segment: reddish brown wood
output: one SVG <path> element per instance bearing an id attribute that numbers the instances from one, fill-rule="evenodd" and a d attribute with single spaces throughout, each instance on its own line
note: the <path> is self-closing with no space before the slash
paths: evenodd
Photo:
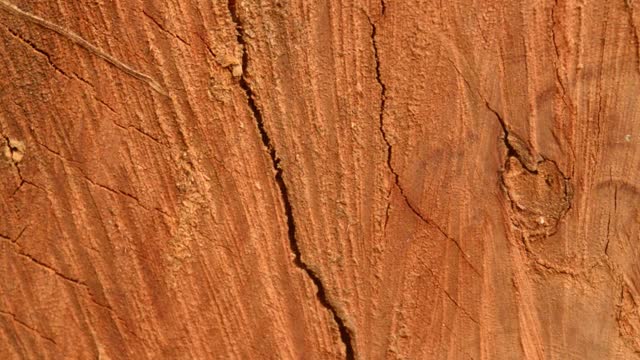
<path id="1" fill-rule="evenodd" d="M 636 1 L 365 1 L 303 0 L 155 1 L 61 1 L 0 0 L 0 148 L 0 359 L 586 359 L 640 359 L 640 225 L 638 85 L 640 80 L 639 5 Z"/>

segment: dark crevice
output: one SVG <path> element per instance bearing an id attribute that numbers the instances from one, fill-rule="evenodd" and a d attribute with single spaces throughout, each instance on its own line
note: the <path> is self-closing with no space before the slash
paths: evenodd
<path id="1" fill-rule="evenodd" d="M 5 236 L 0 236 L 0 238 L 7 240 L 15 247 L 15 253 L 19 256 L 27 260 L 48 272 L 53 274 L 61 279 L 77 288 L 81 288 L 85 290 L 88 295 L 88 298 L 94 303 L 113 312 L 111 306 L 102 304 L 96 301 L 93 293 L 86 282 L 78 278 L 64 274 L 63 272 L 31 255 L 25 251 L 23 247 L 18 242 L 18 241 L 25 231 L 26 227 L 24 227 L 14 240 Z M 114 313 L 116 317 L 120 318 Z"/>
<path id="2" fill-rule="evenodd" d="M 76 45 L 83 48 L 87 51 L 107 62 L 121 71 L 139 80 L 144 82 L 157 92 L 165 96 L 170 97 L 165 89 L 152 77 L 134 69 L 129 65 L 121 61 L 105 51 L 80 36 L 72 31 L 62 26 L 44 19 L 29 12 L 22 10 L 17 6 L 6 1 L 0 1 L 0 8 L 5 11 L 26 21 L 48 30 L 54 32 L 72 42 Z"/>
<path id="3" fill-rule="evenodd" d="M 14 197 L 20 190 L 25 184 L 30 185 L 46 193 L 46 189 L 45 189 L 38 185 L 30 181 L 23 178 L 22 178 L 20 183 L 18 186 L 10 196 L 10 197 Z M 19 169 L 16 165 L 16 169 L 18 169 L 19 176 L 22 177 L 20 173 Z"/>
<path id="4" fill-rule="evenodd" d="M 328 298 L 325 287 L 320 278 L 303 260 L 297 236 L 292 206 L 290 199 L 289 192 L 283 177 L 283 170 L 280 164 L 281 160 L 278 156 L 277 152 L 265 127 L 262 113 L 256 102 L 256 96 L 246 78 L 248 63 L 248 53 L 244 39 L 245 34 L 237 9 L 237 4 L 235 0 L 228 0 L 228 9 L 236 28 L 237 40 L 242 49 L 242 74 L 239 79 L 239 84 L 246 94 L 248 105 L 252 113 L 261 137 L 262 143 L 269 153 L 275 173 L 275 180 L 279 189 L 285 212 L 290 248 L 294 256 L 294 264 L 306 273 L 315 285 L 317 289 L 317 297 L 321 305 L 331 313 L 338 327 L 341 339 L 345 347 L 346 360 L 355 360 L 352 330 L 348 328 L 335 307 Z"/>
<path id="5" fill-rule="evenodd" d="M 538 175 L 537 166 L 544 162 L 551 162 L 565 182 L 564 191 L 564 199 L 566 200 L 567 206 L 556 219 L 558 221 L 566 215 L 572 208 L 573 190 L 571 186 L 571 177 L 564 174 L 561 170 L 556 161 L 548 158 L 540 154 L 532 155 L 530 146 L 510 131 L 507 123 L 497 110 L 493 108 L 478 86 L 473 86 L 454 61 L 445 56 L 444 59 L 450 63 L 471 92 L 476 94 L 479 99 L 483 102 L 488 110 L 493 113 L 501 127 L 503 134 L 501 138 L 504 146 L 507 151 L 502 170 L 499 171 L 499 181 L 504 191 L 509 202 L 513 207 L 517 207 L 516 200 L 512 198 L 504 178 L 504 172 L 509 170 L 511 157 L 515 159 L 522 165 L 522 169 L 534 175 Z M 528 255 L 533 256 L 523 234 L 523 244 Z M 553 232 L 546 234 L 546 236 L 554 235 L 558 230 L 557 226 Z M 515 228 L 521 228 L 514 222 Z"/>
<path id="6" fill-rule="evenodd" d="M 609 214 L 607 223 L 606 234 L 606 238 L 605 236 L 606 242 L 604 252 L 604 254 L 608 256 L 608 253 L 610 241 L 610 230 L 611 218 L 611 214 Z"/>
<path id="7" fill-rule="evenodd" d="M 436 274 L 430 267 L 425 265 L 425 269 L 431 274 L 433 282 L 436 288 L 442 291 L 442 292 L 459 310 L 473 322 L 479 326 L 480 326 L 480 322 L 474 317 L 463 307 L 460 304 L 448 291 L 440 282 Z"/>
<path id="8" fill-rule="evenodd" d="M 401 185 L 399 175 L 392 165 L 392 153 L 393 149 L 385 129 L 384 119 L 384 115 L 386 107 L 386 100 L 387 88 L 385 84 L 382 80 L 380 64 L 381 64 L 379 54 L 377 43 L 377 26 L 368 15 L 366 15 L 372 29 L 371 34 L 371 38 L 375 63 L 376 79 L 381 89 L 379 112 L 379 129 L 383 140 L 387 148 L 387 155 L 386 164 L 394 179 L 394 185 L 398 190 L 404 201 L 412 213 L 428 225 L 434 228 L 448 240 L 453 243 L 461 254 L 461 256 L 470 268 L 478 275 L 480 275 L 479 271 L 473 265 L 469 260 L 470 256 L 466 254 L 457 240 L 446 233 L 437 223 L 423 215 L 412 203 L 406 194 L 404 189 Z M 388 221 L 389 204 L 386 209 L 385 228 Z M 390 191 L 388 196 L 390 198 Z"/>
<path id="9" fill-rule="evenodd" d="M 530 164 L 532 160 L 526 159 L 522 153 L 525 149 L 519 149 L 514 146 L 512 141 L 515 137 L 509 133 L 508 126 L 503 118 L 496 110 L 492 108 L 488 101 L 484 100 L 487 108 L 490 111 L 495 115 L 503 131 L 503 135 L 502 139 L 505 147 L 507 150 L 507 154 L 505 162 L 505 168 L 508 168 L 509 157 L 510 159 L 512 157 L 516 159 L 522 164 L 524 169 L 533 174 L 538 174 L 537 169 Z"/>
<path id="10" fill-rule="evenodd" d="M 444 57 L 452 66 L 464 82 L 471 92 L 475 93 L 484 104 L 489 111 L 494 114 L 499 123 L 503 133 L 501 138 L 504 146 L 507 151 L 504 162 L 503 168 L 500 172 L 499 181 L 509 201 L 512 205 L 517 207 L 516 202 L 512 197 L 505 182 L 504 176 L 504 172 L 509 170 L 511 164 L 510 159 L 516 159 L 522 165 L 522 169 L 534 175 L 538 175 L 537 165 L 546 162 L 551 162 L 564 180 L 565 184 L 564 189 L 564 199 L 566 200 L 567 206 L 556 220 L 558 221 L 568 213 L 572 208 L 572 202 L 573 192 L 570 181 L 571 177 L 564 174 L 560 169 L 556 161 L 547 158 L 540 154 L 532 155 L 530 146 L 510 131 L 507 123 L 503 117 L 495 108 L 493 108 L 487 99 L 476 86 L 472 86 L 468 79 L 451 59 Z M 554 235 L 558 230 L 557 226 L 553 232 L 546 234 L 546 236 Z M 523 240 L 527 252 L 529 254 L 527 242 Z M 515 222 L 514 224 L 518 229 L 519 227 Z"/>
<path id="11" fill-rule="evenodd" d="M 484 100 L 487 108 L 490 111 L 496 116 L 503 130 L 503 138 L 504 145 L 507 151 L 503 172 L 509 169 L 509 159 L 513 157 L 519 161 L 523 169 L 532 174 L 537 175 L 538 171 L 535 167 L 539 164 L 545 162 L 551 162 L 564 181 L 564 199 L 566 200 L 567 206 L 555 220 L 560 221 L 572 208 L 572 200 L 573 194 L 570 181 L 571 177 L 564 174 L 558 165 L 555 160 L 549 159 L 541 155 L 536 159 L 527 158 L 522 152 L 529 152 L 528 149 L 523 149 L 522 141 L 509 133 L 508 126 L 503 118 L 496 110 L 492 108 L 488 101 Z M 517 207 L 517 202 L 512 197 L 505 182 L 504 173 L 500 177 L 500 181 L 505 191 L 507 197 L 512 206 Z M 555 235 L 560 229 L 556 226 L 552 232 L 546 234 L 547 237 Z M 515 140 L 518 148 L 512 144 L 511 140 Z M 525 248 L 529 247 L 525 242 Z M 515 227 L 520 227 L 514 223 Z"/>
<path id="12" fill-rule="evenodd" d="M 143 15 L 149 19 L 152 22 L 162 31 L 177 39 L 179 41 L 188 46 L 192 45 L 184 39 L 179 35 L 176 33 L 170 31 L 161 23 L 153 17 L 150 15 L 144 10 L 142 10 Z"/>
<path id="13" fill-rule="evenodd" d="M 135 202 L 138 206 L 146 211 L 150 212 L 154 210 L 167 217 L 172 218 L 170 214 L 158 207 L 150 208 L 141 202 L 139 198 L 135 195 L 125 191 L 116 188 L 112 188 L 106 185 L 96 182 L 93 180 L 79 168 L 78 169 L 82 176 L 80 176 L 90 184 L 94 186 L 109 192 L 117 196 L 122 196 L 127 198 Z"/>
<path id="14" fill-rule="evenodd" d="M 541 155 L 538 155 L 538 159 L 530 159 L 531 155 L 528 148 L 520 138 L 509 131 L 509 126 L 499 112 L 493 108 L 489 102 L 477 88 L 472 85 L 462 72 L 452 60 L 446 57 L 445 58 L 452 66 L 470 90 L 476 94 L 484 103 L 487 109 L 494 114 L 500 125 L 503 131 L 503 135 L 502 139 L 507 152 L 505 163 L 505 168 L 508 164 L 509 157 L 515 157 L 524 167 L 524 169 L 534 174 L 539 173 L 536 169 L 531 167 L 543 161 L 548 161 L 553 163 L 566 181 L 570 180 L 572 176 L 566 176 L 560 169 L 556 161 L 547 158 Z M 567 196 L 571 196 L 568 192 Z"/>
<path id="15" fill-rule="evenodd" d="M 35 187 L 45 192 L 47 191 L 40 186 L 24 178 L 21 171 L 20 167 L 17 163 L 21 160 L 15 160 L 14 153 L 21 153 L 22 151 L 21 149 L 13 145 L 11 140 L 6 136 L 2 136 L 6 142 L 6 148 L 8 153 L 4 154 L 7 156 L 10 163 L 16 170 L 20 182 L 16 188 L 9 197 L 13 197 L 21 189 L 23 185 L 27 184 Z"/>
<path id="16" fill-rule="evenodd" d="M 56 341 L 51 337 L 46 335 L 36 328 L 19 319 L 14 313 L 9 312 L 2 310 L 0 310 L 0 314 L 12 318 L 13 321 L 18 324 L 27 329 L 41 338 L 55 345 L 57 345 Z"/>
<path id="17" fill-rule="evenodd" d="M 13 243 L 17 243 L 20 239 L 26 230 L 28 226 L 24 226 L 20 232 L 18 234 L 14 240 L 12 240 Z"/>
<path id="18" fill-rule="evenodd" d="M 197 34 L 198 37 L 203 44 L 204 44 L 212 58 L 216 60 L 217 56 L 211 48 L 207 42 L 204 37 L 203 37 L 199 34 Z"/>
<path id="19" fill-rule="evenodd" d="M 50 54 L 43 50 L 38 47 L 34 42 L 30 40 L 25 38 L 18 33 L 7 27 L 6 26 L 7 31 L 20 41 L 28 46 L 33 50 L 39 54 L 45 57 L 49 65 L 56 71 L 68 78 L 72 77 L 68 74 L 53 62 Z"/>
<path id="20" fill-rule="evenodd" d="M 503 131 L 503 141 L 505 146 L 507 150 L 507 157 L 515 157 L 519 159 L 519 154 L 511 144 L 509 140 L 509 133 L 508 128 L 504 120 L 500 114 L 495 110 L 491 106 L 488 101 L 484 101 L 486 106 L 496 117 L 500 124 Z"/>
<path id="21" fill-rule="evenodd" d="M 387 205 L 385 211 L 385 220 L 383 226 L 383 232 L 386 233 L 386 229 L 388 224 L 389 218 L 390 205 L 390 201 L 387 201 Z M 390 196 L 387 196 L 387 199 L 390 199 Z"/>
<path id="22" fill-rule="evenodd" d="M 96 96 L 94 96 L 95 100 L 97 101 L 104 106 L 112 113 L 116 115 L 119 115 L 117 111 L 106 102 L 103 100 Z"/>
<path id="23" fill-rule="evenodd" d="M 25 252 L 20 244 L 17 243 L 17 242 L 22 234 L 22 232 L 15 239 L 7 238 L 16 248 L 16 254 L 28 260 L 42 268 L 46 269 L 48 271 L 53 273 L 57 276 L 66 281 L 74 284 L 74 285 L 83 287 L 88 289 L 87 285 L 82 281 L 78 279 L 64 274 L 58 270 L 40 260 Z"/>
<path id="24" fill-rule="evenodd" d="M 502 117 L 497 111 L 492 108 L 488 102 L 485 103 L 488 109 L 495 115 L 499 122 L 503 131 L 503 135 L 502 139 L 505 147 L 507 150 L 506 162 L 511 157 L 515 158 L 523 165 L 525 169 L 531 173 L 536 174 L 539 172 L 533 168 L 533 170 L 526 166 L 527 162 L 525 159 L 523 159 L 521 154 L 513 145 L 510 140 L 511 136 L 506 123 Z"/>
<path id="25" fill-rule="evenodd" d="M 47 52 L 41 49 L 32 41 L 24 37 L 17 32 L 5 26 L 8 32 L 20 41 L 33 49 L 37 53 L 45 57 L 49 65 L 57 72 L 70 79 L 75 79 L 83 83 L 88 86 L 92 89 L 94 93 L 96 92 L 95 85 L 85 79 L 73 71 L 69 74 L 61 68 L 52 60 L 52 56 Z M 99 102 L 106 106 L 109 110 L 115 113 L 115 110 L 102 100 L 95 95 L 94 94 L 94 98 Z"/>
<path id="26" fill-rule="evenodd" d="M 471 92 L 475 93 L 481 100 L 489 111 L 494 114 L 502 128 L 503 132 L 502 140 L 507 150 L 507 155 L 505 161 L 505 168 L 508 166 L 509 158 L 512 157 L 516 158 L 524 167 L 529 173 L 537 174 L 536 164 L 532 164 L 532 159 L 527 159 L 529 150 L 518 136 L 510 133 L 508 125 L 498 111 L 493 108 L 487 99 L 476 86 L 472 86 L 468 79 L 458 67 L 455 62 L 447 57 L 444 57 L 452 66 Z"/>
<path id="27" fill-rule="evenodd" d="M 9 155 L 12 157 L 14 152 L 18 151 L 19 149 L 12 145 L 11 142 L 10 138 L 6 136 L 3 136 L 4 139 L 6 143 L 6 145 L 9 151 Z"/>
<path id="28" fill-rule="evenodd" d="M 387 148 L 387 154 L 386 163 L 391 172 L 394 177 L 394 181 L 397 187 L 399 183 L 399 175 L 394 170 L 391 163 L 392 159 L 392 147 L 385 130 L 384 123 L 384 112 L 386 108 L 386 86 L 382 80 L 381 75 L 380 63 L 378 49 L 376 41 L 377 29 L 376 25 L 367 14 L 368 20 L 372 29 L 371 37 L 375 61 L 375 65 L 376 79 L 381 89 L 379 112 L 379 130 Z M 390 207 L 391 189 L 390 189 L 387 195 L 387 206 L 385 212 L 385 220 L 383 228 L 386 232 L 387 223 L 388 225 Z M 385 9 L 385 5 L 384 1 L 381 1 L 381 7 L 382 13 L 384 16 Z M 403 196 L 404 196 L 402 189 L 398 186 Z"/>
<path id="29" fill-rule="evenodd" d="M 84 78 L 78 74 L 72 71 L 71 73 L 73 77 L 82 82 L 88 86 L 95 92 L 96 92 L 95 85 Z"/>
<path id="30" fill-rule="evenodd" d="M 380 62 L 377 44 L 376 41 L 377 29 L 376 25 L 367 14 L 367 18 L 370 24 L 372 30 L 371 35 L 375 65 L 376 79 L 381 89 L 379 111 L 379 130 L 387 149 L 387 154 L 386 163 L 388 168 L 393 175 L 395 184 L 399 189 L 404 197 L 404 193 L 402 189 L 399 185 L 399 176 L 392 167 L 392 152 L 393 150 L 384 126 L 384 112 L 386 108 L 386 86 L 382 80 L 381 75 Z M 384 229 L 386 229 L 389 217 L 390 204 L 391 188 L 387 195 L 388 202 L 385 213 L 385 220 Z M 384 11 L 384 1 L 382 10 Z"/>
<path id="31" fill-rule="evenodd" d="M 527 155 L 523 155 L 523 152 L 528 152 L 528 149 L 522 149 L 521 140 L 513 135 L 511 135 L 508 129 L 508 126 L 500 114 L 496 110 L 492 108 L 488 101 L 484 100 L 486 106 L 497 118 L 503 130 L 503 140 L 507 153 L 505 164 L 505 169 L 508 169 L 509 163 L 509 158 L 513 157 L 520 162 L 525 170 L 532 174 L 538 174 L 538 170 L 534 167 L 543 162 L 550 162 L 553 164 L 564 180 L 566 184 L 564 192 L 565 197 L 568 201 L 568 207 L 565 213 L 571 209 L 572 188 L 571 188 L 569 183 L 571 177 L 564 174 L 555 160 L 550 159 L 539 154 L 539 159 L 526 158 Z M 519 144 L 520 149 L 516 148 L 512 143 L 513 140 L 517 140 L 516 144 Z"/>

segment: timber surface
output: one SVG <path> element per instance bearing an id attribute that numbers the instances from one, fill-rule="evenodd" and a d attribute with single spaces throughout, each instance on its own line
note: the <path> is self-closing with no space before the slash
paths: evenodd
<path id="1" fill-rule="evenodd" d="M 640 359 L 640 2 L 632 0 L 462 1 L 213 0 L 0 1 L 0 359 Z"/>

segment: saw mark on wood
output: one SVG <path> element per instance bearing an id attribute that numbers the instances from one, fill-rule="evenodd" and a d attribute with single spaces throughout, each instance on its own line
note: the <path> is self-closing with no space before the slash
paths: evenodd
<path id="1" fill-rule="evenodd" d="M 83 38 L 79 35 L 59 25 L 44 19 L 38 16 L 25 11 L 13 4 L 5 0 L 0 0 L 0 7 L 11 14 L 16 15 L 30 22 L 52 31 L 62 36 L 95 55 L 127 74 L 149 85 L 154 90 L 163 95 L 168 96 L 166 90 L 152 77 L 137 70 Z"/>
<path id="2" fill-rule="evenodd" d="M 275 173 L 275 180 L 279 189 L 285 212 L 290 248 L 294 256 L 294 262 L 296 266 L 305 272 L 315 285 L 317 289 L 317 297 L 322 306 L 332 314 L 339 331 L 341 339 L 345 347 L 346 360 L 355 360 L 355 355 L 353 344 L 353 330 L 347 327 L 345 320 L 341 317 L 337 308 L 330 300 L 325 287 L 319 275 L 311 269 L 309 265 L 303 259 L 297 236 L 292 205 L 289 194 L 289 190 L 284 180 L 281 162 L 274 145 L 266 129 L 263 116 L 256 101 L 256 95 L 246 79 L 249 59 L 247 45 L 245 41 L 245 30 L 238 14 L 236 0 L 229 0 L 227 4 L 232 21 L 235 26 L 237 41 L 242 49 L 242 73 L 238 72 L 234 73 L 235 78 L 237 73 L 240 86 L 245 93 L 249 107 L 255 120 L 263 145 L 269 154 Z"/>

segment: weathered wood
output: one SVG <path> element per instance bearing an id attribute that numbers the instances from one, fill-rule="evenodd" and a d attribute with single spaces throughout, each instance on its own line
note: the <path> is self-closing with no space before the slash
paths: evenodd
<path id="1" fill-rule="evenodd" d="M 201 359 L 635 359 L 640 357 L 640 225 L 638 85 L 640 80 L 639 3 L 632 1 L 399 1 L 366 2 L 290 0 L 46 2 L 0 0 L 0 56 L 5 74 L 0 79 L 0 326 L 0 359 L 134 358 Z"/>

